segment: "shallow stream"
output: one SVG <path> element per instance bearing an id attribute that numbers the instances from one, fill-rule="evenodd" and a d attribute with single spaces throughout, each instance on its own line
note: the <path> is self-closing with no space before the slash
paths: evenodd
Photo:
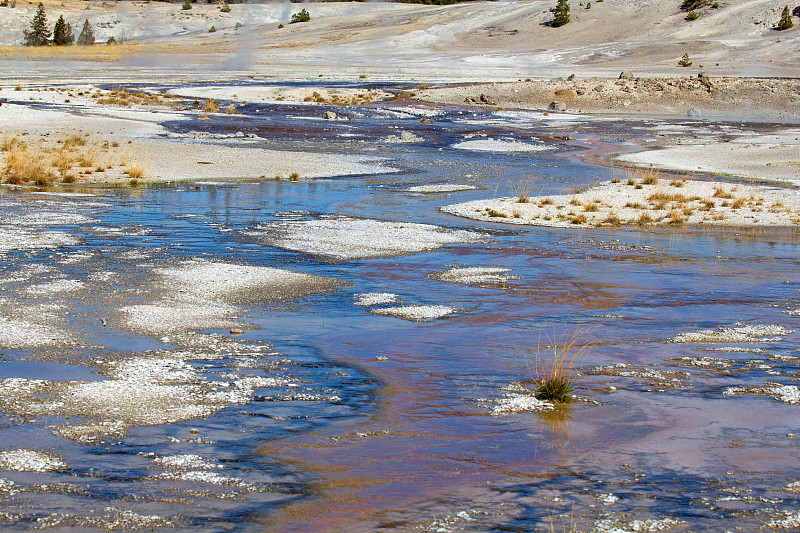
<path id="1" fill-rule="evenodd" d="M 192 133 L 200 142 L 380 157 L 400 172 L 313 180 L 177 184 L 144 188 L 75 187 L 75 195 L 1 190 L 0 324 L 8 332 L 0 357 L 0 527 L 5 530 L 100 531 L 169 528 L 179 531 L 713 531 L 796 530 L 800 525 L 800 417 L 798 330 L 800 310 L 800 248 L 794 233 L 758 230 L 583 230 L 534 228 L 474 222 L 438 212 L 446 204 L 498 195 L 562 193 L 622 174 L 621 170 L 593 164 L 592 151 L 625 151 L 665 131 L 680 135 L 733 135 L 742 124 L 610 118 L 565 118 L 542 113 L 434 107 L 399 102 L 336 110 L 342 120 L 323 121 L 324 106 L 248 105 L 239 114 L 167 125 L 177 136 Z M 197 264 L 267 267 L 320 276 L 334 284 L 281 292 L 202 296 L 197 326 L 167 304 L 181 302 L 190 285 L 171 286 L 169 268 L 192 275 Z M 534 410 L 527 402 L 535 379 L 570 340 L 583 347 L 575 362 L 577 402 L 554 410 Z M 322 239 L 336 224 L 353 224 L 350 243 Z M 435 184 L 466 185 L 474 189 L 413 193 L 411 187 Z M 138 310 L 160 305 L 155 324 L 136 321 Z M 421 142 L 389 142 L 402 131 L 412 132 Z M 203 313 L 216 304 L 221 309 L 211 322 Z"/>

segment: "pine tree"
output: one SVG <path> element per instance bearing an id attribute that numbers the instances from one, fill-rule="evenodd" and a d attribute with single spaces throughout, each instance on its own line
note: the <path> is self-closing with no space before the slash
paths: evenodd
<path id="1" fill-rule="evenodd" d="M 554 27 L 558 27 L 562 26 L 566 24 L 570 21 L 570 16 L 569 14 L 570 8 L 569 4 L 567 0 L 558 0 L 556 7 L 549 10 L 553 13 L 554 17 L 550 24 Z"/>
<path id="2" fill-rule="evenodd" d="M 31 31 L 24 31 L 25 40 L 24 44 L 27 46 L 44 46 L 48 45 L 51 33 L 47 26 L 46 16 L 43 4 L 39 2 L 36 14 L 31 22 Z"/>
<path id="3" fill-rule="evenodd" d="M 78 38 L 77 43 L 78 45 L 82 45 L 89 46 L 94 44 L 95 40 L 94 33 L 87 19 L 86 19 L 81 32 Z"/>
<path id="4" fill-rule="evenodd" d="M 63 16 L 60 16 L 54 26 L 53 35 L 53 44 L 60 46 L 68 45 L 74 43 L 74 35 L 70 24 L 65 22 Z"/>
<path id="5" fill-rule="evenodd" d="M 793 27 L 792 15 L 791 14 L 788 6 L 785 6 L 782 12 L 780 20 L 776 26 L 776 30 L 784 30 L 789 29 Z"/>

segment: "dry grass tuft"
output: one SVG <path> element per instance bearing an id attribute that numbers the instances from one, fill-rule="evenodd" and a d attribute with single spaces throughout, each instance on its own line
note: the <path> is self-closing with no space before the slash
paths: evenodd
<path id="1" fill-rule="evenodd" d="M 141 163 L 135 162 L 130 164 L 129 164 L 124 172 L 127 175 L 133 180 L 141 180 L 145 174 L 145 168 Z"/>
<path id="2" fill-rule="evenodd" d="M 534 393 L 537 399 L 558 403 L 570 403 L 574 401 L 573 394 L 576 375 L 574 367 L 579 360 L 584 357 L 589 346 L 580 344 L 579 339 L 586 331 L 578 330 L 570 336 L 563 339 L 560 343 L 556 341 L 552 343 L 552 358 L 542 366 L 537 365 L 535 379 L 537 386 Z"/>
<path id="3" fill-rule="evenodd" d="M 220 105 L 218 101 L 213 99 L 209 99 L 204 102 L 203 107 L 203 111 L 207 113 L 216 113 L 219 111 Z"/>
<path id="4" fill-rule="evenodd" d="M 641 227 L 648 225 L 653 223 L 653 220 L 648 213 L 644 212 L 646 213 L 641 213 L 639 217 L 636 222 L 637 225 Z"/>
<path id="5" fill-rule="evenodd" d="M 728 199 L 732 199 L 733 195 L 730 193 L 719 187 L 716 187 L 714 192 L 713 197 L 717 198 Z"/>

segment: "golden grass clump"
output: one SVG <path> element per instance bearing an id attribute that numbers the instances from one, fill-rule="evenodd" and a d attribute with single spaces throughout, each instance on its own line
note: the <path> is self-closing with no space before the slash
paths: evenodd
<path id="1" fill-rule="evenodd" d="M 99 62 L 118 62 L 128 55 L 142 53 L 143 47 L 136 43 L 128 43 L 112 46 L 0 46 L 0 56 L 11 58 L 38 61 L 67 60 Z"/>
<path id="2" fill-rule="evenodd" d="M 141 163 L 135 162 L 128 165 L 125 170 L 124 173 L 130 177 L 132 181 L 135 180 L 141 180 L 145 174 L 145 168 Z"/>
<path id="3" fill-rule="evenodd" d="M 26 145 L 21 148 L 16 148 L 8 151 L 2 173 L 4 182 L 10 184 L 21 185 L 29 182 L 33 182 L 38 186 L 46 186 L 52 183 L 55 179 L 55 175 L 51 169 L 49 164 L 49 157 L 40 149 L 29 149 Z"/>
<path id="4" fill-rule="evenodd" d="M 220 105 L 218 101 L 213 99 L 209 99 L 204 102 L 203 107 L 203 111 L 207 113 L 216 113 L 219 111 Z"/>
<path id="5" fill-rule="evenodd" d="M 645 212 L 646 213 L 641 213 L 639 217 L 635 223 L 639 226 L 645 226 L 652 223 L 653 221 L 649 214 Z"/>
<path id="6" fill-rule="evenodd" d="M 587 224 L 588 220 L 585 214 L 581 213 L 582 214 L 572 215 L 569 218 L 570 223 L 576 225 Z"/>
<path id="7" fill-rule="evenodd" d="M 728 199 L 732 199 L 733 195 L 720 187 L 716 187 L 714 192 L 713 197 L 717 198 Z"/>

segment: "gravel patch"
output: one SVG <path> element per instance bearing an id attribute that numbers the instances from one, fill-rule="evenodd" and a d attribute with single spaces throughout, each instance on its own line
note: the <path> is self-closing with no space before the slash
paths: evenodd
<path id="1" fill-rule="evenodd" d="M 499 397 L 491 399 L 480 399 L 479 402 L 486 404 L 490 407 L 490 415 L 495 416 L 514 414 L 525 412 L 544 411 L 553 410 L 555 407 L 553 403 L 537 399 L 532 391 L 519 383 L 512 383 L 500 389 L 505 392 Z"/>
<path id="2" fill-rule="evenodd" d="M 361 293 L 354 295 L 354 305 L 368 307 L 380 305 L 386 305 L 396 303 L 399 299 L 398 295 L 391 293 Z"/>
<path id="3" fill-rule="evenodd" d="M 716 330 L 704 330 L 692 332 L 682 333 L 671 339 L 670 342 L 679 343 L 756 343 L 775 342 L 793 332 L 779 325 L 744 325 L 746 326 L 726 327 L 721 327 Z"/>
<path id="4" fill-rule="evenodd" d="M 412 186 L 408 190 L 409 192 L 422 193 L 445 193 L 469 190 L 473 190 L 477 188 L 471 185 L 459 184 L 435 184 L 431 185 Z"/>
<path id="5" fill-rule="evenodd" d="M 34 472 L 50 472 L 59 471 L 67 468 L 66 462 L 59 456 L 53 453 L 41 450 L 27 449 L 17 449 L 13 450 L 6 450 L 0 451 L 0 470 L 4 470 Z"/>
<path id="6" fill-rule="evenodd" d="M 0 315 L 0 348 L 7 349 L 15 349 L 67 344 L 74 344 L 75 340 L 69 332 L 54 326 L 41 324 L 26 320 L 12 319 Z"/>
<path id="7" fill-rule="evenodd" d="M 231 405 L 248 403 L 254 396 L 254 388 L 273 387 L 288 383 L 284 378 L 233 375 L 227 380 L 209 381 L 187 361 L 208 358 L 220 358 L 221 354 L 201 354 L 191 351 L 154 354 L 105 363 L 104 373 L 109 379 L 91 382 L 34 380 L 17 378 L 0 380 L 0 410 L 19 416 L 67 417 L 67 423 L 50 428 L 56 435 L 84 443 L 95 443 L 111 438 L 122 439 L 132 427 L 161 425 L 207 417 Z M 81 420 L 71 423 L 73 417 Z"/>
<path id="8" fill-rule="evenodd" d="M 794 404 L 800 404 L 800 390 L 797 386 L 776 384 L 768 384 L 763 387 L 730 387 L 725 389 L 722 395 L 729 396 L 748 394 L 759 394 L 768 396 L 779 402 Z"/>
<path id="9" fill-rule="evenodd" d="M 27 292 L 32 294 L 41 295 L 56 294 L 61 293 L 78 291 L 84 288 L 85 284 L 78 280 L 58 280 L 53 282 L 41 284 L 33 285 L 28 288 Z"/>
<path id="10" fill-rule="evenodd" d="M 511 140 L 481 139 L 469 140 L 453 144 L 452 148 L 464 150 L 492 152 L 536 152 L 553 150 L 554 147 L 541 144 L 535 144 Z"/>
<path id="11" fill-rule="evenodd" d="M 424 321 L 443 318 L 457 312 L 457 309 L 449 306 L 441 305 L 408 305 L 403 306 L 374 309 L 370 310 L 371 313 L 414 321 Z"/>
<path id="12" fill-rule="evenodd" d="M 430 278 L 450 283 L 467 284 L 501 284 L 511 279 L 519 279 L 518 276 L 507 275 L 511 270 L 507 268 L 495 267 L 468 267 L 464 268 L 456 268 L 439 272 L 434 272 L 429 275 Z"/>
<path id="13" fill-rule="evenodd" d="M 165 469 L 176 470 L 211 470 L 223 468 L 223 465 L 209 460 L 194 454 L 181 454 L 181 455 L 158 457 L 154 458 L 154 462 Z"/>
<path id="14" fill-rule="evenodd" d="M 204 329 L 228 329 L 241 326 L 233 317 L 240 313 L 239 304 L 255 303 L 271 300 L 297 297 L 334 290 L 340 283 L 330 278 L 293 272 L 274 268 L 201 261 L 190 261 L 179 265 L 155 270 L 157 279 L 155 283 L 162 300 L 155 303 L 129 306 L 122 308 L 128 326 L 136 331 L 158 335 L 171 332 Z"/>
<path id="15" fill-rule="evenodd" d="M 77 236 L 62 232 L 40 231 L 34 231 L 18 228 L 9 228 L 5 227 L 0 229 L 0 255 L 13 251 L 29 251 L 47 249 L 54 249 L 62 247 L 78 245 L 80 240 Z"/>
<path id="16" fill-rule="evenodd" d="M 431 250 L 450 244 L 485 242 L 485 237 L 477 233 L 464 230 L 455 230 L 426 224 L 391 222 L 343 217 L 334 217 L 303 221 L 282 221 L 261 226 L 249 234 L 264 244 L 299 252 L 326 257 L 337 260 L 351 260 L 365 258 L 393 256 Z"/>

